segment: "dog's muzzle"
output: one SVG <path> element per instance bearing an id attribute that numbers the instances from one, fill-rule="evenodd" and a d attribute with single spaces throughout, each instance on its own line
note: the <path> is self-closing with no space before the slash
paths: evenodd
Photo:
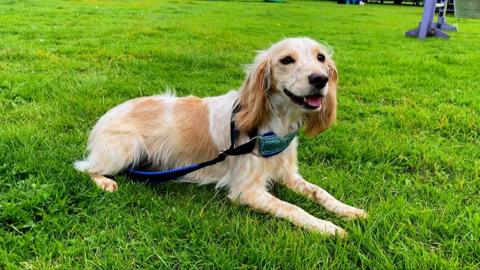
<path id="1" fill-rule="evenodd" d="M 312 95 L 302 96 L 297 96 L 287 89 L 284 89 L 284 93 L 295 103 L 307 109 L 314 110 L 318 109 L 322 106 L 324 95 L 323 95 L 321 90 L 317 89 L 314 90 Z"/>

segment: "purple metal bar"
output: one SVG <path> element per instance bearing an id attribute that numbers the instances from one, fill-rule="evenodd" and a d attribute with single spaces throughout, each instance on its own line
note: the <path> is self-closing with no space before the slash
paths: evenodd
<path id="1" fill-rule="evenodd" d="M 427 34 L 427 32 L 432 24 L 435 11 L 436 1 L 437 0 L 426 0 L 424 6 L 424 11 L 422 20 L 420 24 L 419 33 L 418 37 L 421 39 L 425 39 Z"/>

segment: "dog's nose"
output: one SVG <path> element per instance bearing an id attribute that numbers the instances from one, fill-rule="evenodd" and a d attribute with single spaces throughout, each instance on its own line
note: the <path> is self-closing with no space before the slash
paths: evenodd
<path id="1" fill-rule="evenodd" d="M 328 77 L 324 75 L 318 73 L 314 73 L 310 75 L 309 74 L 308 79 L 309 83 L 317 89 L 322 89 L 326 85 L 328 81 Z"/>

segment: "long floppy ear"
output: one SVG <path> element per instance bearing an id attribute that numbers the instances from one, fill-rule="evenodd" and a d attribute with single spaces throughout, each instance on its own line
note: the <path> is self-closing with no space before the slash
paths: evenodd
<path id="1" fill-rule="evenodd" d="M 327 95 L 323 100 L 322 109 L 317 113 L 307 114 L 305 133 L 308 136 L 312 137 L 322 132 L 331 126 L 335 120 L 336 116 L 336 95 L 338 79 L 337 69 L 333 60 L 329 59 L 326 62 L 328 70 L 328 91 Z"/>
<path id="2" fill-rule="evenodd" d="M 240 131 L 248 133 L 254 128 L 258 126 L 262 123 L 267 120 L 268 99 L 267 96 L 271 86 L 271 80 L 270 61 L 266 52 L 261 52 L 256 58 L 253 65 L 249 68 L 246 79 L 239 92 L 240 98 L 240 110 L 237 114 L 236 118 L 237 126 Z"/>

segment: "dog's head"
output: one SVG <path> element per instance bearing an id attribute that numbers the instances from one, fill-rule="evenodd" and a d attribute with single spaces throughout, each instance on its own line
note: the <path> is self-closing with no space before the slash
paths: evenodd
<path id="1" fill-rule="evenodd" d="M 240 100 L 242 108 L 237 117 L 237 123 L 240 130 L 247 132 L 269 120 L 269 109 L 283 107 L 296 114 L 300 113 L 304 115 L 306 122 L 305 133 L 310 136 L 314 136 L 329 127 L 334 121 L 336 114 L 336 98 L 337 70 L 329 52 L 323 45 L 309 38 L 288 38 L 273 45 L 268 49 L 259 53 L 247 73 L 247 77 L 241 89 Z"/>

